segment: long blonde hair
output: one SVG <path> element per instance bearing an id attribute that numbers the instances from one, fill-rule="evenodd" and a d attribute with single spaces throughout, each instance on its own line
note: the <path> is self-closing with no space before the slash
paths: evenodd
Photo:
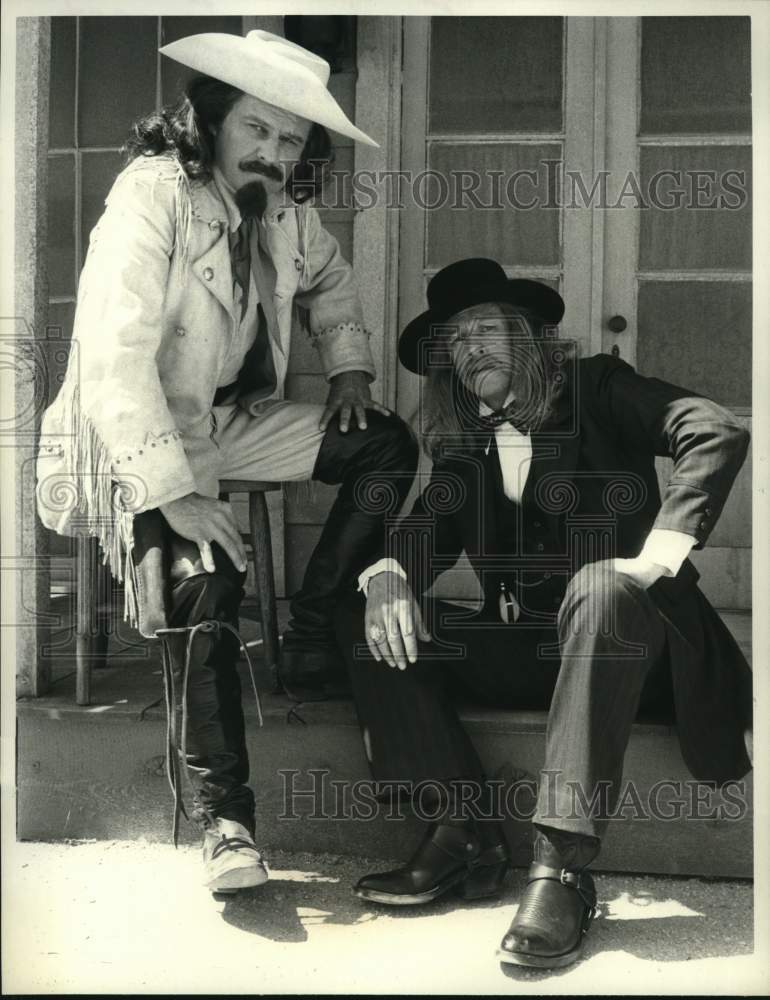
<path id="1" fill-rule="evenodd" d="M 478 416 L 480 400 L 461 380 L 454 365 L 448 332 L 454 322 L 450 319 L 433 337 L 437 350 L 432 353 L 424 386 L 420 419 L 421 438 L 424 449 L 435 463 L 450 448 L 467 452 L 479 443 L 480 435 L 486 438 Z M 519 379 L 518 388 L 527 391 L 523 407 L 530 430 L 538 430 L 555 413 L 558 403 L 567 388 L 567 380 L 563 372 L 566 349 L 563 341 L 554 342 L 544 335 L 548 328 L 543 320 L 529 310 L 503 302 L 489 303 L 498 307 L 505 317 L 517 321 L 516 337 L 532 345 L 533 350 L 524 353 L 530 360 L 514 377 Z M 462 319 L 457 324 L 462 328 Z"/>

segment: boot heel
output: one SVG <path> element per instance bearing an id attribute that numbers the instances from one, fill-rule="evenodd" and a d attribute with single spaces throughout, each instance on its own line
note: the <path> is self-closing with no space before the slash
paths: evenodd
<path id="1" fill-rule="evenodd" d="M 455 887 L 456 894 L 461 898 L 468 900 L 487 898 L 499 895 L 508 867 L 507 862 L 501 862 L 497 864 L 481 866 L 470 872 L 466 878 Z"/>

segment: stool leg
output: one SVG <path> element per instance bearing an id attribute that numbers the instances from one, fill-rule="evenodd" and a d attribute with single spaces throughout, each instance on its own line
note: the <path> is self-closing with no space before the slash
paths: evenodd
<path id="1" fill-rule="evenodd" d="M 278 682 L 278 669 L 280 653 L 270 527 L 268 511 L 264 492 L 251 492 L 249 496 L 249 522 L 256 587 L 259 599 L 264 653 L 265 662 L 277 686 Z"/>
<path id="2" fill-rule="evenodd" d="M 79 536 L 77 546 L 77 607 L 76 630 L 76 703 L 81 706 L 90 704 L 91 673 L 92 663 L 92 636 L 96 629 L 97 610 L 96 583 L 98 552 L 98 544 L 95 538 Z"/>

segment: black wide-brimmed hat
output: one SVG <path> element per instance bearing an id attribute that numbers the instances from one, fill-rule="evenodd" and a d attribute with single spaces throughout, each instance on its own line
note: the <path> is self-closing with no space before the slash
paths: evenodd
<path id="1" fill-rule="evenodd" d="M 500 265 L 494 260 L 482 258 L 470 258 L 455 262 L 439 271 L 430 281 L 427 288 L 428 309 L 409 323 L 399 338 L 399 359 L 407 369 L 421 375 L 425 374 L 426 351 L 423 346 L 426 340 L 432 336 L 432 328 L 445 323 L 455 314 L 471 306 L 486 302 L 505 302 L 529 310 L 547 324 L 556 325 L 562 319 L 565 307 L 561 295 L 541 282 L 525 279 L 509 279 Z"/>

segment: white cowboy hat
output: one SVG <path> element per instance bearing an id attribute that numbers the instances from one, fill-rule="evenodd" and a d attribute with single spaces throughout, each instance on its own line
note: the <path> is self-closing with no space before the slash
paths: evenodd
<path id="1" fill-rule="evenodd" d="M 261 30 L 252 30 L 245 37 L 223 33 L 206 33 L 189 36 L 162 46 L 159 51 L 182 64 L 227 83 L 274 106 L 320 124 L 363 143 L 377 147 L 377 143 L 351 123 L 327 89 L 330 67 L 326 61 L 308 50 L 277 35 Z"/>

